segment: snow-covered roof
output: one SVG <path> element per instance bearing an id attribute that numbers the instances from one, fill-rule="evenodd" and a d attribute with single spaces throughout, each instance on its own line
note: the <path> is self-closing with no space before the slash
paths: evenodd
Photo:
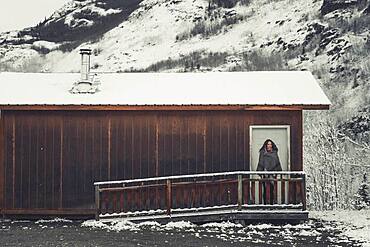
<path id="1" fill-rule="evenodd" d="M 97 93 L 93 94 L 73 94 L 69 92 L 75 82 L 79 80 L 81 74 L 75 73 L 18 73 L 4 72 L 0 73 L 0 106 L 30 105 L 63 106 L 69 105 L 86 106 L 169 106 L 208 106 L 212 105 L 225 106 L 239 105 L 246 106 L 298 106 L 304 109 L 327 109 L 330 102 L 310 72 L 304 71 L 280 71 L 278 72 L 224 72 L 202 73 L 105 73 L 99 74 L 101 84 Z"/>

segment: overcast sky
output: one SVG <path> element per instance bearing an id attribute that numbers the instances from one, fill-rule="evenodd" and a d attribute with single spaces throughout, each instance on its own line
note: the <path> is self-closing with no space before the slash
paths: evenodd
<path id="1" fill-rule="evenodd" d="M 21 29 L 26 27 L 33 26 L 42 21 L 46 17 L 50 16 L 53 12 L 62 6 L 70 0 L 0 0 L 0 32 Z"/>

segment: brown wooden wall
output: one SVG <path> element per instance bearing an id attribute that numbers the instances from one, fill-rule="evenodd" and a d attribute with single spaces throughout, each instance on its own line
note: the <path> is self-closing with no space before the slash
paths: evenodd
<path id="1" fill-rule="evenodd" d="M 94 195 L 93 181 L 99 181 L 198 173 L 244 170 L 249 170 L 249 125 L 291 125 L 291 158 L 292 170 L 302 170 L 302 111 L 296 111 L 92 111 L 3 111 L 0 123 L 0 209 L 46 209 L 55 210 L 78 209 L 93 209 Z"/>

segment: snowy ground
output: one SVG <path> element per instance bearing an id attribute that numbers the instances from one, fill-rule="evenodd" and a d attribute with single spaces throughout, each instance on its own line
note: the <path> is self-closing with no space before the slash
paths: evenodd
<path id="1" fill-rule="evenodd" d="M 345 210 L 340 211 L 327 211 L 321 212 L 317 211 L 309 213 L 312 218 L 335 222 L 341 224 L 343 234 L 351 238 L 359 240 L 363 242 L 363 246 L 370 246 L 370 210 L 351 211 Z"/>
<path id="2" fill-rule="evenodd" d="M 310 221 L 300 224 L 272 224 L 260 223 L 243 225 L 228 222 L 218 223 L 209 223 L 201 225 L 195 225 L 189 222 L 178 222 L 161 225 L 155 222 L 147 222 L 136 224 L 122 220 L 113 220 L 105 222 L 98 222 L 91 220 L 83 222 L 58 219 L 33 221 L 14 221 L 4 220 L 0 221 L 0 234 L 1 246 L 176 246 L 281 246 L 370 246 L 369 233 L 370 211 L 343 211 L 339 212 L 312 212 Z"/>

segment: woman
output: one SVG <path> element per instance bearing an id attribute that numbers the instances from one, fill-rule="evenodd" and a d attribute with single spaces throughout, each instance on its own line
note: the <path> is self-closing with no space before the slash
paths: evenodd
<path id="1" fill-rule="evenodd" d="M 279 158 L 277 152 L 278 152 L 278 148 L 277 147 L 273 141 L 269 139 L 267 139 L 262 146 L 259 151 L 259 160 L 257 168 L 257 171 L 282 171 L 282 170 Z"/>
<path id="2" fill-rule="evenodd" d="M 269 139 L 267 139 L 259 151 L 259 163 L 258 161 L 257 171 L 282 171 L 282 170 L 279 158 L 277 152 L 278 152 L 278 148 L 277 147 L 273 141 Z M 273 180 L 268 182 L 262 182 L 263 188 L 263 192 L 264 204 L 268 203 L 267 202 L 266 193 L 266 186 L 269 186 L 270 190 L 269 196 L 270 200 L 270 204 L 273 204 L 274 196 L 274 184 Z M 275 178 L 272 176 L 260 176 L 263 178 Z"/>

